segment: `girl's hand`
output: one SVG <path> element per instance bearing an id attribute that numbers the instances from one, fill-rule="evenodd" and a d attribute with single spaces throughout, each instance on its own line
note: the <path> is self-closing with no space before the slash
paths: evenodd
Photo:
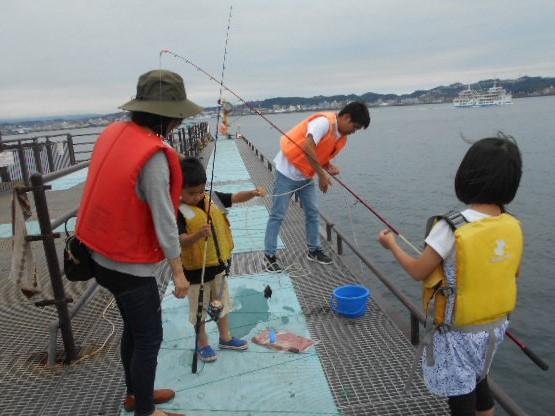
<path id="1" fill-rule="evenodd" d="M 378 236 L 378 240 L 383 247 L 389 250 L 393 247 L 392 246 L 395 242 L 396 241 L 394 233 L 392 233 L 389 229 L 385 229 L 380 232 Z"/>

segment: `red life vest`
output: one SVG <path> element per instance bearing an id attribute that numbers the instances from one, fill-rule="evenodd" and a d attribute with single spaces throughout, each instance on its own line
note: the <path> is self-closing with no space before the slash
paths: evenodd
<path id="1" fill-rule="evenodd" d="M 304 151 L 305 141 L 306 143 L 307 130 L 309 122 L 319 117 L 323 116 L 327 118 L 330 126 L 327 133 L 316 146 L 316 152 L 320 166 L 325 166 L 342 150 L 345 145 L 348 137 L 344 135 L 338 138 L 336 134 L 337 116 L 334 112 L 324 112 L 312 115 L 291 129 L 287 134 L 288 137 L 282 136 L 280 144 L 282 151 L 288 160 L 302 173 L 307 177 L 311 177 L 315 174 L 315 170 L 310 164 Z"/>
<path id="2" fill-rule="evenodd" d="M 132 122 L 116 122 L 107 127 L 99 137 L 95 146 L 79 211 L 76 232 L 79 239 L 93 250 L 115 261 L 127 263 L 156 263 L 165 257 L 157 238 L 150 209 L 147 203 L 140 199 L 136 191 L 139 174 L 146 163 L 156 152 L 163 150 L 168 160 L 170 173 L 170 193 L 174 207 L 178 208 L 183 179 L 178 154 L 156 134 Z"/>

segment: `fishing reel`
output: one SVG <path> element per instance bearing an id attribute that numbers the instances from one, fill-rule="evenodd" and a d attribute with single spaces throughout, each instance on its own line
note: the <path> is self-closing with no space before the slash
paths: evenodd
<path id="1" fill-rule="evenodd" d="M 223 310 L 224 305 L 221 301 L 217 300 L 214 300 L 209 303 L 207 310 L 207 313 L 214 322 L 218 321 Z"/>

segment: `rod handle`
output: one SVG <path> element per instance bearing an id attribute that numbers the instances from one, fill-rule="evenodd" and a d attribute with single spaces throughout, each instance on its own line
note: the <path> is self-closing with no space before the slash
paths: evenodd
<path id="1" fill-rule="evenodd" d="M 524 346 L 521 349 L 535 364 L 543 370 L 546 371 L 549 369 L 549 365 L 538 356 L 531 350 L 528 347 Z"/>
<path id="2" fill-rule="evenodd" d="M 524 344 L 513 335 L 510 331 L 506 331 L 506 335 L 529 357 L 535 364 L 543 370 L 546 371 L 549 369 L 549 365 L 544 361 Z"/>

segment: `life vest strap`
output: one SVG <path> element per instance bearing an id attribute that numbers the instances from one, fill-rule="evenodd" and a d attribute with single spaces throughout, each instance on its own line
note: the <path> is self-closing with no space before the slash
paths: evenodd
<path id="1" fill-rule="evenodd" d="M 452 210 L 454 211 L 450 211 L 446 214 L 440 216 L 440 218 L 443 218 L 448 224 L 453 231 L 454 231 L 460 227 L 468 222 L 461 212 L 457 210 Z"/>

